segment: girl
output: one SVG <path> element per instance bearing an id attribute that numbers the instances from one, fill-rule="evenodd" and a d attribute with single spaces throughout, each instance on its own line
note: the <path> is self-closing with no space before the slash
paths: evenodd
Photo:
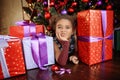
<path id="1" fill-rule="evenodd" d="M 64 15 L 60 14 L 60 15 L 53 16 L 50 20 L 50 26 L 54 27 L 53 28 L 54 33 L 55 31 L 54 42 L 54 46 L 55 56 L 56 62 L 62 66 L 67 65 L 65 64 L 69 61 L 71 61 L 75 64 L 78 64 L 79 61 L 76 55 L 77 51 L 76 42 L 75 31 L 76 27 L 75 29 L 75 24 L 74 20 L 75 21 L 74 17 L 68 15 Z"/>

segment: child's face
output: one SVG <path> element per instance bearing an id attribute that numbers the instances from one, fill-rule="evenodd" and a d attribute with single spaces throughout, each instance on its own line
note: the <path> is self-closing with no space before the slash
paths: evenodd
<path id="1" fill-rule="evenodd" d="M 56 36 L 59 37 L 58 39 L 61 38 L 66 38 L 68 41 L 73 33 L 73 30 L 72 25 L 70 21 L 66 19 L 62 19 L 60 20 L 56 23 Z M 58 35 L 59 35 L 60 36 L 58 36 Z"/>

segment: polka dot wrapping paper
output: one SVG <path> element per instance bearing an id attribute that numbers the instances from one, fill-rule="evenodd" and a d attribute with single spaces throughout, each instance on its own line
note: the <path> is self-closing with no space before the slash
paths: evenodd
<path id="1" fill-rule="evenodd" d="M 106 11 L 108 10 L 84 10 L 86 11 L 82 11 L 77 14 L 78 27 L 77 28 L 78 44 L 78 50 L 79 58 L 82 62 L 86 64 L 91 65 L 105 61 L 113 59 L 112 58 L 112 43 L 113 27 L 113 12 L 112 10 Z"/>
<path id="2" fill-rule="evenodd" d="M 24 60 L 23 55 L 22 49 L 21 40 L 17 39 L 11 39 L 7 40 L 7 42 L 9 46 L 5 48 L 3 48 L 3 51 L 2 50 L 2 48 L 0 53 L 3 53 L 4 56 L 0 57 L 3 58 L 4 58 L 5 62 L 4 60 L 5 63 L 1 64 L 3 61 L 0 63 L 0 79 L 7 78 L 20 75 L 23 74 L 25 74 L 26 73 Z M 6 71 L 5 66 L 8 68 L 7 69 Z M 2 65 L 5 65 L 4 68 Z"/>
<path id="3" fill-rule="evenodd" d="M 9 29 L 9 35 L 11 36 L 18 37 L 22 39 L 24 37 L 28 37 L 35 33 L 40 33 L 40 32 L 44 33 L 44 26 L 42 25 L 37 25 L 33 26 L 27 25 L 28 26 L 23 26 L 17 25 L 19 26 L 10 26 Z"/>

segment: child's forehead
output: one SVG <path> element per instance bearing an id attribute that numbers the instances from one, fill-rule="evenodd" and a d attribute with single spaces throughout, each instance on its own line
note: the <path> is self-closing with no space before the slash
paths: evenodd
<path id="1" fill-rule="evenodd" d="M 67 22 L 68 20 L 71 24 L 72 23 L 70 19 L 62 18 L 58 20 L 57 19 L 56 23 L 63 21 Z"/>

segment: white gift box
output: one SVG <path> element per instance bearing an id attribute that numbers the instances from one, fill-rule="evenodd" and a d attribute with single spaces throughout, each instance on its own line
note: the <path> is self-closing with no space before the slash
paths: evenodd
<path id="1" fill-rule="evenodd" d="M 24 56 L 25 58 L 26 68 L 27 70 L 31 69 L 38 68 L 38 67 L 34 60 L 32 55 L 31 44 L 31 37 L 24 37 L 22 41 L 23 45 Z M 54 54 L 54 50 L 53 41 L 53 37 L 47 36 L 45 36 L 46 38 L 47 43 L 46 41 L 47 45 L 47 50 L 48 60 L 48 64 L 44 65 L 46 66 L 51 65 L 55 63 Z"/>

